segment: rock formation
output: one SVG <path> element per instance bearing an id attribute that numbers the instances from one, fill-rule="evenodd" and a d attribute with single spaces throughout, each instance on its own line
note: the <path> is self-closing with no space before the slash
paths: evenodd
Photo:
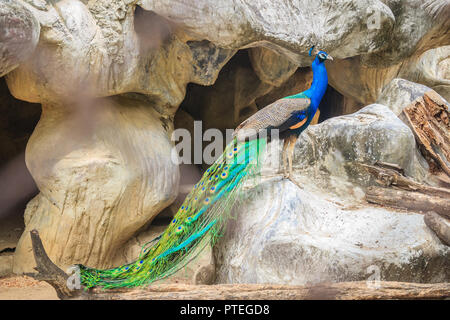
<path id="1" fill-rule="evenodd" d="M 31 271 L 34 264 L 28 230 L 38 229 L 51 259 L 62 268 L 74 263 L 105 267 L 132 259 L 124 253 L 133 245 L 128 242 L 175 200 L 179 192 L 180 169 L 172 160 L 174 118 L 176 127 L 191 126 L 193 120 L 202 120 L 205 128 L 231 129 L 259 109 L 285 95 L 304 90 L 311 81 L 309 49 L 313 44 L 328 52 L 336 59 L 328 65 L 330 85 L 321 107 L 321 123 L 304 133 L 307 144 L 297 145 L 295 156 L 296 177 L 303 188 L 264 177 L 257 193 L 236 211 L 238 218 L 217 251 L 218 279 L 224 282 L 303 282 L 326 280 L 340 281 L 364 278 L 364 269 L 372 264 L 379 265 L 386 278 L 408 281 L 449 281 L 443 266 L 448 263 L 448 250 L 427 227 L 418 212 L 400 213 L 394 210 L 369 206 L 363 199 L 365 188 L 376 182 L 358 163 L 390 162 L 400 166 L 408 176 L 421 183 L 437 184 L 430 176 L 429 165 L 420 153 L 412 130 L 398 117 L 404 108 L 431 88 L 445 99 L 449 99 L 449 30 L 448 7 L 442 1 L 396 0 L 275 1 L 213 0 L 184 1 L 180 0 L 101 0 L 97 1 L 75 0 L 50 1 L 38 0 L 6 0 L 0 6 L 0 75 L 5 77 L 10 93 L 17 99 L 42 105 L 42 115 L 26 146 L 26 164 L 40 192 L 29 202 L 25 214 L 26 229 L 16 249 L 13 269 L 18 273 Z M 285 277 L 275 269 L 279 252 L 286 253 L 285 265 L 295 260 Z M 263 194 L 282 191 L 284 196 L 269 203 Z M 251 251 L 243 263 L 240 251 L 244 245 Z M 250 240 L 251 230 L 261 230 L 261 235 Z"/>

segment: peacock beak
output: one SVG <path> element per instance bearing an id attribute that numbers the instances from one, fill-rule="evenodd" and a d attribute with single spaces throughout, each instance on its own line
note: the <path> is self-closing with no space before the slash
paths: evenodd
<path id="1" fill-rule="evenodd" d="M 330 60 L 333 61 L 334 60 L 332 56 L 328 55 L 326 60 Z"/>

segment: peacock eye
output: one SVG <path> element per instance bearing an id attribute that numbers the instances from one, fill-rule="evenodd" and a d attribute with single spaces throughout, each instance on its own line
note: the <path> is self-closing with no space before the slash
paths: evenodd
<path id="1" fill-rule="evenodd" d="M 326 59 L 326 55 L 322 53 L 318 55 L 320 56 L 319 57 L 322 59 Z"/>

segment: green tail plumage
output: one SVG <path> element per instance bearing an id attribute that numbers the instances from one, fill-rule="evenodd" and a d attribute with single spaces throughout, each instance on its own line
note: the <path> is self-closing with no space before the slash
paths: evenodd
<path id="1" fill-rule="evenodd" d="M 104 288 L 133 287 L 144 285 L 169 276 L 186 265 L 204 238 L 209 235 L 212 246 L 216 243 L 222 232 L 243 182 L 250 176 L 258 173 L 260 169 L 260 158 L 266 146 L 266 139 L 256 139 L 246 142 L 239 142 L 235 140 L 227 146 L 224 152 L 219 158 L 204 174 L 202 178 L 188 195 L 172 221 L 161 236 L 144 246 L 138 259 L 132 263 L 111 269 L 102 270 L 90 268 L 80 265 L 81 281 L 84 286 L 89 287 L 99 286 Z"/>

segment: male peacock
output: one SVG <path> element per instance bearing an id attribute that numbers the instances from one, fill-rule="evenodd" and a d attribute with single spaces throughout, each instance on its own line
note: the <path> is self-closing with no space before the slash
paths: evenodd
<path id="1" fill-rule="evenodd" d="M 230 214 L 240 188 L 248 177 L 258 173 L 260 168 L 261 158 L 267 142 L 267 138 L 258 134 L 268 129 L 278 129 L 280 138 L 285 138 L 284 149 L 288 149 L 289 167 L 289 176 L 292 169 L 292 153 L 295 142 L 300 134 L 309 124 L 313 118 L 327 87 L 328 80 L 324 61 L 333 59 L 326 52 L 315 50 L 313 46 L 308 55 L 316 55 L 312 65 L 313 81 L 309 89 L 301 93 L 278 100 L 253 115 L 236 128 L 233 141 L 226 147 L 224 152 L 211 167 L 207 169 L 203 176 L 186 198 L 171 223 L 161 235 L 142 248 L 139 258 L 132 263 L 115 268 L 102 270 L 79 265 L 82 284 L 87 288 L 97 286 L 106 288 L 129 287 L 144 285 L 169 276 L 187 264 L 196 250 L 208 234 L 212 245 L 218 240 Z"/>

